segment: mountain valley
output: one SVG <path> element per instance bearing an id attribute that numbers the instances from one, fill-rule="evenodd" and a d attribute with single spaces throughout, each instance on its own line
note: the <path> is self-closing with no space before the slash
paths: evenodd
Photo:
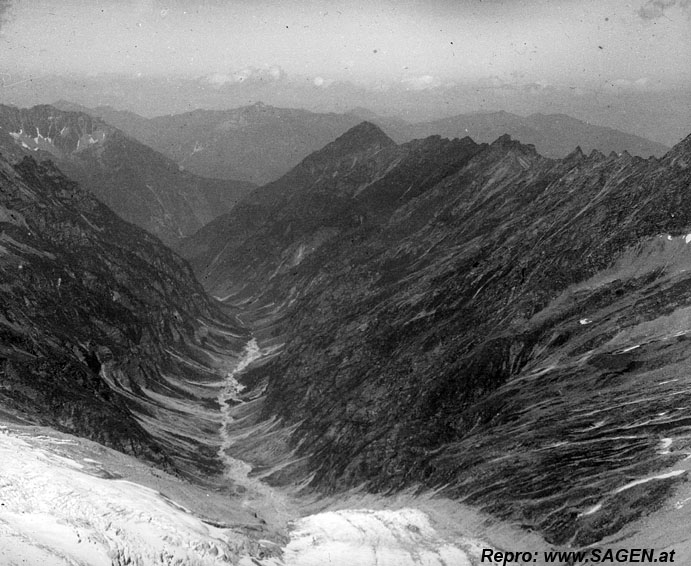
<path id="1" fill-rule="evenodd" d="M 213 0 L 0 0 L 0 566 L 691 566 L 691 0 L 482 1 L 414 0 L 252 2 Z"/>
<path id="2" fill-rule="evenodd" d="M 397 143 L 379 125 L 358 121 L 276 180 L 251 191 L 235 205 L 211 207 L 215 217 L 197 231 L 203 215 L 183 229 L 164 228 L 142 218 L 119 220 L 93 187 L 134 176 L 161 158 L 106 123 L 83 114 L 39 106 L 31 111 L 5 110 L 0 146 L 0 451 L 16 456 L 1 466 L 0 538 L 9 543 L 11 565 L 22 559 L 52 564 L 263 564 L 305 566 L 348 555 L 359 564 L 478 564 L 483 548 L 548 550 L 626 546 L 626 542 L 675 549 L 680 560 L 691 559 L 691 539 L 677 525 L 689 524 L 690 401 L 685 369 L 691 327 L 691 137 L 657 158 L 579 149 L 557 159 L 542 155 L 534 146 L 501 134 L 491 142 L 437 136 Z M 200 205 L 163 207 L 168 228 Z M 67 135 L 34 125 L 32 113 L 50 116 Z M 180 185 L 166 185 L 174 200 Z"/>

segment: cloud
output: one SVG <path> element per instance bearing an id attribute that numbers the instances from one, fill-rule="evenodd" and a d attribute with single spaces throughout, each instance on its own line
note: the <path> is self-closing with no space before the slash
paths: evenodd
<path id="1" fill-rule="evenodd" d="M 544 81 L 539 81 L 527 83 L 522 85 L 522 90 L 527 93 L 532 94 L 541 94 L 541 95 L 553 93 L 556 89 L 555 86 L 546 81 L 542 80 Z"/>
<path id="2" fill-rule="evenodd" d="M 423 76 L 412 77 L 404 79 L 401 81 L 404 86 L 409 89 L 414 90 L 425 90 L 435 88 L 440 86 L 440 81 L 436 78 L 431 75 L 421 75 Z"/>
<path id="3" fill-rule="evenodd" d="M 214 86 L 222 86 L 228 83 L 234 82 L 232 76 L 228 74 L 222 73 L 214 73 L 203 78 L 202 81 L 210 84 Z"/>
<path id="4" fill-rule="evenodd" d="M 643 77 L 636 79 L 617 79 L 606 81 L 603 86 L 605 89 L 617 91 L 646 91 L 653 90 L 655 86 L 648 77 Z"/>
<path id="5" fill-rule="evenodd" d="M 327 88 L 333 84 L 335 80 L 331 79 L 326 79 L 320 76 L 318 76 L 313 79 L 313 82 L 314 86 L 321 88 Z"/>
<path id="6" fill-rule="evenodd" d="M 688 10 L 691 6 L 691 0 L 649 0 L 636 12 L 643 20 L 654 20 L 666 15 L 666 11 L 678 5 L 683 10 Z"/>
<path id="7" fill-rule="evenodd" d="M 205 77 L 203 81 L 213 86 L 220 87 L 230 84 L 269 82 L 277 82 L 285 79 L 287 75 L 283 69 L 279 65 L 275 65 L 260 68 L 254 67 L 248 67 L 227 73 L 214 73 Z"/>

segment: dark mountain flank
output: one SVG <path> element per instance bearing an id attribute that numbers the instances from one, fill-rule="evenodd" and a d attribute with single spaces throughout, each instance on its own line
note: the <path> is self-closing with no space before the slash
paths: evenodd
<path id="1" fill-rule="evenodd" d="M 21 109 L 0 105 L 0 149 L 16 159 L 28 153 L 40 160 L 51 159 L 70 177 L 78 181 L 123 218 L 144 228 L 170 244 L 195 231 L 218 215 L 231 209 L 237 200 L 254 187 L 249 183 L 202 178 L 184 171 L 174 162 L 101 120 L 81 112 L 62 111 L 50 106 L 39 106 L 29 109 Z"/>
<path id="2" fill-rule="evenodd" d="M 280 353 L 245 376 L 245 384 L 265 393 L 259 419 L 278 418 L 290 433 L 287 447 L 299 458 L 265 473 L 276 483 L 310 479 L 310 487 L 327 493 L 364 485 L 370 490 L 433 489 L 543 533 L 550 543 L 584 545 L 600 540 L 658 505 L 686 475 L 691 398 L 686 368 L 691 359 L 687 341 L 691 336 L 691 137 L 659 159 L 576 149 L 562 160 L 543 157 L 533 148 L 503 135 L 490 144 L 437 137 L 396 145 L 376 126 L 365 122 L 307 158 L 282 178 L 257 190 L 235 208 L 184 241 L 181 248 L 208 290 L 244 310 L 247 319 L 261 320 L 259 331 L 286 341 Z M 259 436 L 235 448 L 256 455 Z"/>
<path id="3" fill-rule="evenodd" d="M 186 263 L 152 235 L 122 220 L 92 195 L 67 178 L 50 162 L 41 164 L 28 156 L 14 166 L 0 155 L 0 412 L 11 421 L 47 425 L 83 436 L 188 475 L 202 473 L 210 478 L 219 469 L 216 456 L 218 425 L 212 418 L 206 421 L 198 408 L 217 402 L 208 384 L 222 378 L 222 363 L 235 347 L 227 332 L 243 333 L 210 302 Z M 56 136 L 59 144 L 70 141 Z"/>

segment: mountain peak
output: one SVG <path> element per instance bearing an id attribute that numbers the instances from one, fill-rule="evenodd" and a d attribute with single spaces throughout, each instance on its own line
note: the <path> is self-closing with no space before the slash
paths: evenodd
<path id="1" fill-rule="evenodd" d="M 538 155 L 536 148 L 533 144 L 522 143 L 521 141 L 513 139 L 510 135 L 505 133 L 496 139 L 495 141 L 490 144 L 490 148 L 502 150 L 506 152 L 511 152 L 524 155 Z"/>
<path id="2" fill-rule="evenodd" d="M 672 149 L 667 152 L 664 157 L 665 160 L 669 160 L 675 163 L 678 163 L 687 168 L 691 163 L 691 134 L 675 145 L 674 145 Z"/>
<path id="3" fill-rule="evenodd" d="M 260 112 L 267 111 L 276 110 L 276 108 L 270 105 L 265 104 L 261 101 L 258 101 L 250 105 L 240 108 L 240 110 L 249 111 Z"/>
<path id="4" fill-rule="evenodd" d="M 90 109 L 84 106 L 64 99 L 61 99 L 52 103 L 50 106 L 61 111 L 68 112 L 79 112 L 88 114 Z"/>
<path id="5" fill-rule="evenodd" d="M 359 124 L 351 128 L 319 152 L 321 154 L 325 153 L 330 155 L 339 154 L 345 154 L 363 151 L 372 148 L 378 148 L 396 146 L 395 142 L 380 128 L 374 124 L 368 121 L 364 121 Z"/>
<path id="6" fill-rule="evenodd" d="M 351 128 L 339 137 L 336 141 L 342 140 L 346 140 L 350 138 L 356 138 L 366 142 L 373 141 L 381 143 L 394 143 L 384 132 L 380 127 L 369 121 L 366 120 Z"/>
<path id="7" fill-rule="evenodd" d="M 571 162 L 580 161 L 586 158 L 579 144 L 571 153 L 569 153 L 564 159 L 565 162 Z"/>
<path id="8" fill-rule="evenodd" d="M 505 133 L 499 137 L 493 142 L 491 143 L 491 147 L 508 147 L 515 142 L 509 134 Z"/>

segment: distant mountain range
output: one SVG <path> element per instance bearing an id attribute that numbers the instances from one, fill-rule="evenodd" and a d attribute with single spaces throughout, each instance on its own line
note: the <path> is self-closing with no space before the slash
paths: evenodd
<path id="1" fill-rule="evenodd" d="M 245 182 L 203 178 L 182 170 L 176 163 L 97 117 L 82 112 L 65 111 L 47 105 L 24 109 L 0 105 L 0 151 L 16 160 L 29 153 L 40 160 L 51 159 L 71 178 L 78 181 L 123 218 L 144 228 L 170 244 L 195 231 L 221 213 L 226 212 L 255 185 Z"/>
<path id="2" fill-rule="evenodd" d="M 365 108 L 358 108 L 344 114 L 310 112 L 305 110 L 272 107 L 260 103 L 230 110 L 197 110 L 187 113 L 146 119 L 133 113 L 106 107 L 90 109 L 62 101 L 55 105 L 66 110 L 77 110 L 99 117 L 167 156 L 186 169 L 198 175 L 223 179 L 241 179 L 261 185 L 277 179 L 306 157 L 363 120 L 368 120 L 378 125 L 397 143 L 438 135 L 449 138 L 471 137 L 475 142 L 489 142 L 506 133 L 526 144 L 533 144 L 541 155 L 557 158 L 563 157 L 579 146 L 588 154 L 594 148 L 604 153 L 624 151 L 642 157 L 661 156 L 668 150 L 666 146 L 631 134 L 589 124 L 562 114 L 549 115 L 539 114 L 523 117 L 505 112 L 461 115 L 425 123 L 409 124 L 398 118 L 378 116 Z"/>

